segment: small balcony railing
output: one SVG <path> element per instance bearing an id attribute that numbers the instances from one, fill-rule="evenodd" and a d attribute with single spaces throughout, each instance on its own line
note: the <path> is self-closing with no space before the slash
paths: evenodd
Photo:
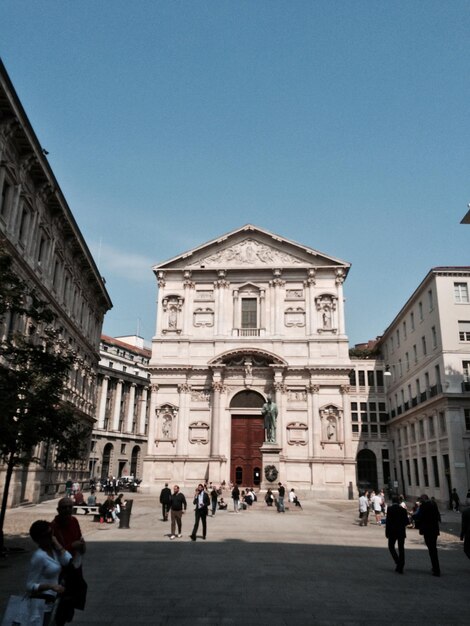
<path id="1" fill-rule="evenodd" d="M 239 337 L 259 337 L 261 333 L 259 328 L 240 328 L 236 330 Z"/>

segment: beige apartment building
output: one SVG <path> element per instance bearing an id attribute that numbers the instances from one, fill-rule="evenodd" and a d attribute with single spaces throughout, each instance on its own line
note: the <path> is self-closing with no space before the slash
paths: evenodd
<path id="1" fill-rule="evenodd" d="M 132 336 L 112 338 L 102 334 L 100 346 L 100 358 L 97 381 L 96 421 L 93 430 L 89 466 L 91 477 L 99 478 L 132 476 L 141 479 L 143 458 L 146 453 L 149 405 L 149 381 L 148 364 L 152 353 L 145 347 L 142 337 Z"/>
<path id="2" fill-rule="evenodd" d="M 39 297 L 46 302 L 56 316 L 56 325 L 62 347 L 76 352 L 76 367 L 68 382 L 63 398 L 74 406 L 77 420 L 93 425 L 95 410 L 95 389 L 99 342 L 104 315 L 112 305 L 103 281 L 63 194 L 4 67 L 0 61 L 0 238 L 2 245 L 14 261 L 14 267 L 20 277 L 34 288 Z M 53 448 L 42 445 L 35 451 L 39 461 L 15 473 L 10 491 L 10 504 L 17 504 L 23 501 L 37 502 L 60 493 L 68 476 L 81 482 L 88 478 L 88 459 L 84 458 L 68 466 L 55 464 Z M 15 330 L 25 331 L 28 320 L 13 320 L 8 315 L 0 329 L 2 337 Z M 0 465 L 0 486 L 4 477 Z"/>
<path id="3" fill-rule="evenodd" d="M 424 491 L 443 503 L 448 502 L 451 490 L 455 487 L 461 498 L 465 498 L 470 482 L 470 305 L 469 295 L 470 267 L 436 267 L 430 271 L 384 333 L 379 345 L 390 375 L 386 376 L 386 392 L 390 415 L 388 431 L 393 459 L 394 480 L 398 482 L 400 491 L 414 498 Z"/>

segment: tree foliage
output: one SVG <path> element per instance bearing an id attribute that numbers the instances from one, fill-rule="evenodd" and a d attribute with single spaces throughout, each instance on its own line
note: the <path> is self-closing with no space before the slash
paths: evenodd
<path id="1" fill-rule="evenodd" d="M 34 455 L 39 443 L 45 442 L 54 449 L 56 462 L 66 462 L 83 457 L 89 440 L 90 426 L 79 423 L 73 406 L 64 400 L 64 391 L 75 361 L 75 356 L 60 339 L 59 333 L 54 327 L 54 315 L 47 306 L 15 271 L 11 257 L 0 247 L 0 330 L 4 327 L 3 339 L 0 343 L 0 457 L 6 465 L 6 474 L 0 521 L 0 531 L 3 525 L 9 486 L 14 467 L 39 460 Z M 22 332 L 9 332 L 4 325 L 8 318 L 18 321 Z"/>

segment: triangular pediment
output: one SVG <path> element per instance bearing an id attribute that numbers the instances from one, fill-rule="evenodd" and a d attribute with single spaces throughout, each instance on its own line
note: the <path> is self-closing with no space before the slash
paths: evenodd
<path id="1" fill-rule="evenodd" d="M 251 268 L 272 268 L 319 267 L 323 266 L 349 268 L 350 264 L 319 252 L 313 249 L 279 236 L 253 225 L 247 225 L 160 264 L 154 266 L 153 271 L 167 269 L 188 269 Z"/>

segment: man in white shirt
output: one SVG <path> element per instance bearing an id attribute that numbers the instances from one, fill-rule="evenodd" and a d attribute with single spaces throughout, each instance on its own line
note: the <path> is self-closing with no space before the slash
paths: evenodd
<path id="1" fill-rule="evenodd" d="M 368 522 L 369 508 L 369 503 L 365 492 L 361 492 L 359 499 L 359 513 L 360 521 L 359 526 L 367 526 Z"/>

